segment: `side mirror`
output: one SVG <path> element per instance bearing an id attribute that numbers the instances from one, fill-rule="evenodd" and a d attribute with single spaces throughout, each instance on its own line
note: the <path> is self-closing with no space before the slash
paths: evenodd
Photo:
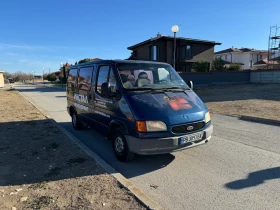
<path id="1" fill-rule="evenodd" d="M 110 92 L 109 88 L 109 84 L 106 82 L 104 83 L 102 83 L 101 88 L 101 96 L 104 97 L 109 97 L 109 92 Z"/>
<path id="2" fill-rule="evenodd" d="M 192 81 L 188 81 L 187 85 L 191 88 L 190 89 L 194 90 L 193 89 L 193 82 Z"/>

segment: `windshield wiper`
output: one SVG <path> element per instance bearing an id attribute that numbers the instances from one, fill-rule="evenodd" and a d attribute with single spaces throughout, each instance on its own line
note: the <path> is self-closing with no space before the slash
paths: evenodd
<path id="1" fill-rule="evenodd" d="M 163 91 L 169 91 L 176 90 L 180 90 L 185 91 L 183 90 L 188 90 L 191 88 L 184 87 L 173 86 L 164 88 L 156 89 L 152 89 L 154 90 L 158 91 L 156 90 Z"/>
<path id="2" fill-rule="evenodd" d="M 154 88 L 150 88 L 146 87 L 147 88 L 137 88 L 133 89 L 127 88 L 124 90 L 133 91 L 137 91 L 150 90 L 154 90 Z"/>

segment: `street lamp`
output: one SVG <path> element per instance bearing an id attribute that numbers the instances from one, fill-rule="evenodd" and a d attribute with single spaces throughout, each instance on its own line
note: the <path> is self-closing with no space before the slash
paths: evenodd
<path id="1" fill-rule="evenodd" d="M 43 72 L 42 78 L 43 80 L 43 85 L 44 83 L 44 68 L 42 68 Z"/>
<path id="2" fill-rule="evenodd" d="M 173 67 L 175 70 L 175 62 L 176 48 L 176 34 L 179 30 L 179 27 L 177 25 L 173 25 L 175 26 L 172 26 L 171 30 L 174 34 L 174 48 L 173 63 Z"/>

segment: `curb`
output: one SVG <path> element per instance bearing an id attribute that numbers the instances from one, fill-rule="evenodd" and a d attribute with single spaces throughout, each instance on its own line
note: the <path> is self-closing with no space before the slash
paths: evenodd
<path id="1" fill-rule="evenodd" d="M 68 131 L 60 125 L 43 110 L 32 102 L 27 99 L 23 94 L 18 91 L 23 97 L 37 109 L 48 119 L 55 125 L 66 135 L 70 138 L 71 141 L 77 145 L 84 151 L 94 160 L 108 173 L 114 177 L 121 185 L 132 193 L 146 208 L 156 210 L 163 210 L 164 208 L 160 206 L 157 202 L 152 199 L 147 195 L 143 192 L 130 181 L 123 176 L 123 175 L 116 171 L 113 167 L 108 164 L 100 157 L 94 152 L 91 150 Z"/>

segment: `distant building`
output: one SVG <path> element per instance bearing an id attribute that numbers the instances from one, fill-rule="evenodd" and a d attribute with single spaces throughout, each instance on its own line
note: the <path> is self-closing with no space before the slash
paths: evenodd
<path id="1" fill-rule="evenodd" d="M 268 61 L 268 51 L 266 50 L 257 50 L 253 48 L 236 48 L 232 47 L 221 51 L 215 52 L 215 58 L 221 57 L 220 58 L 225 61 L 227 67 L 231 64 L 239 64 L 241 65 L 243 70 L 252 69 L 250 70 L 262 69 L 266 67 L 267 65 L 271 63 L 271 61 Z"/>
<path id="2" fill-rule="evenodd" d="M 4 87 L 4 71 L 0 71 L 0 88 Z"/>
<path id="3" fill-rule="evenodd" d="M 209 71 L 213 60 L 214 54 L 214 46 L 222 44 L 212 41 L 210 41 L 195 39 L 180 37 L 176 37 L 176 55 L 175 57 L 176 61 L 175 65 L 175 69 L 180 72 L 191 72 L 193 64 L 202 59 L 206 60 L 209 63 L 208 68 Z M 169 63 L 173 66 L 174 52 L 174 37 L 170 36 L 162 36 L 161 34 L 157 34 L 157 36 L 139 43 L 132 46 L 128 47 L 128 50 L 132 50 L 132 53 L 128 60 L 138 60 L 157 61 Z"/>

